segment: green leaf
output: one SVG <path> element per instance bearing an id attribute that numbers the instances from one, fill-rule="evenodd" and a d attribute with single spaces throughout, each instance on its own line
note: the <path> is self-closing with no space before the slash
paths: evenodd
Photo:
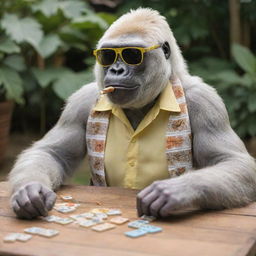
<path id="1" fill-rule="evenodd" d="M 60 77 L 67 73 L 71 72 L 69 69 L 65 68 L 48 68 L 44 70 L 41 70 L 37 68 L 33 68 L 32 71 L 39 84 L 42 88 L 45 88 L 49 86 L 49 85 Z"/>
<path id="2" fill-rule="evenodd" d="M 24 102 L 23 98 L 22 97 L 23 89 L 22 85 L 22 81 L 19 75 L 16 71 L 5 66 L 1 66 L 0 69 L 0 85 L 3 85 L 6 91 L 6 98 L 9 99 L 13 99 L 18 103 L 23 104 Z"/>
<path id="3" fill-rule="evenodd" d="M 214 71 L 222 71 L 226 69 L 231 69 L 232 67 L 230 63 L 226 60 L 218 58 L 212 57 L 206 57 L 199 60 L 199 62 L 202 62 L 202 67 L 204 67 L 206 66 L 209 70 L 211 73 L 214 69 Z"/>
<path id="4" fill-rule="evenodd" d="M 73 93 L 79 89 L 85 84 L 92 81 L 92 72 L 83 72 L 77 73 L 71 72 L 73 73 L 67 73 L 65 74 L 53 84 L 53 89 L 58 96 L 62 99 L 65 100 Z"/>
<path id="5" fill-rule="evenodd" d="M 62 44 L 62 43 L 58 35 L 52 34 L 48 34 L 50 35 L 45 36 L 42 40 L 37 48 L 37 50 L 39 53 L 43 58 L 47 58 L 51 56 Z"/>
<path id="6" fill-rule="evenodd" d="M 241 80 L 240 76 L 239 76 L 232 70 L 225 70 L 227 71 L 223 71 L 215 74 L 215 78 L 218 80 L 222 80 L 221 81 L 228 84 L 229 85 L 237 85 L 241 84 Z"/>
<path id="7" fill-rule="evenodd" d="M 38 90 L 39 85 L 38 85 L 37 81 L 33 75 L 32 76 L 31 72 L 26 72 L 22 74 L 23 83 L 24 93 L 27 95 L 29 95 L 29 93 L 35 93 L 40 95 L 39 91 Z M 30 102 L 30 99 L 29 100 Z"/>
<path id="8" fill-rule="evenodd" d="M 0 41 L 0 52 L 3 52 L 8 54 L 15 53 L 19 53 L 20 51 L 20 50 L 19 46 L 18 46 L 11 40 L 7 38 L 4 38 L 4 39 Z"/>
<path id="9" fill-rule="evenodd" d="M 89 49 L 87 47 L 87 46 L 82 43 L 74 42 L 75 43 L 71 42 L 69 44 L 70 49 L 71 48 L 75 48 L 80 50 L 84 52 Z"/>
<path id="10" fill-rule="evenodd" d="M 81 40 L 83 42 L 87 40 L 89 40 L 88 39 L 85 33 L 83 33 L 79 30 L 75 28 L 68 25 L 64 26 L 60 29 L 60 35 L 63 40 L 68 41 L 72 41 L 77 42 L 77 40 Z"/>
<path id="11" fill-rule="evenodd" d="M 35 47 L 38 47 L 39 44 L 42 39 L 43 35 L 42 31 L 41 26 L 35 19 L 31 18 L 21 18 L 19 19 L 17 15 L 11 14 L 5 14 L 2 20 L 1 25 L 2 27 L 11 38 L 18 43 L 26 42 L 30 44 Z"/>
<path id="12" fill-rule="evenodd" d="M 104 20 L 110 25 L 117 19 L 117 16 L 109 13 L 101 12 L 96 14 Z"/>
<path id="13" fill-rule="evenodd" d="M 86 4 L 84 2 L 80 1 L 73 1 L 69 0 L 60 2 L 59 6 L 63 13 L 65 17 L 72 19 L 81 16 L 85 11 L 86 13 L 87 8 Z"/>
<path id="14" fill-rule="evenodd" d="M 256 97 L 255 93 L 253 93 L 249 95 L 248 100 L 248 108 L 251 113 L 252 113 L 256 112 Z"/>
<path id="15" fill-rule="evenodd" d="M 95 63 L 95 58 L 93 57 L 88 57 L 85 59 L 84 60 L 83 62 L 87 65 L 90 66 L 93 66 Z"/>
<path id="16" fill-rule="evenodd" d="M 240 67 L 246 72 L 248 72 L 252 74 L 256 72 L 256 58 L 251 52 L 249 49 L 244 47 L 237 44 L 233 44 L 235 45 L 232 45 L 232 54 L 235 60 Z"/>
<path id="17" fill-rule="evenodd" d="M 99 26 L 100 28 L 104 30 L 108 28 L 108 26 L 107 22 L 100 17 L 94 14 L 95 15 L 88 15 L 79 17 L 73 20 L 72 25 L 74 25 L 76 27 L 84 29 L 93 28 L 95 27 L 95 25 Z"/>
<path id="18" fill-rule="evenodd" d="M 45 0 L 43 1 L 33 5 L 32 8 L 35 11 L 39 11 L 43 13 L 46 17 L 49 17 L 55 15 L 58 11 L 59 5 L 58 1 L 54 0 Z"/>
<path id="19" fill-rule="evenodd" d="M 95 79 L 94 75 L 93 68 L 89 68 L 85 73 L 84 71 L 79 73 L 81 73 L 81 78 L 83 79 L 83 83 L 86 84 L 93 82 Z"/>
<path id="20" fill-rule="evenodd" d="M 19 55 L 12 55 L 5 58 L 4 63 L 7 66 L 13 69 L 14 69 L 19 72 L 24 71 L 26 68 L 25 62 L 23 57 Z"/>
<path id="21" fill-rule="evenodd" d="M 254 82 L 250 75 L 247 73 L 245 73 L 241 78 L 241 84 L 242 84 L 247 87 L 249 87 L 253 86 Z"/>

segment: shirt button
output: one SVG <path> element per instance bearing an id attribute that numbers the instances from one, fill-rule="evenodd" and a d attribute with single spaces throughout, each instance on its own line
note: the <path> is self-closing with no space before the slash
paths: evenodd
<path id="1" fill-rule="evenodd" d="M 131 141 L 131 143 L 135 143 L 136 141 L 137 140 L 133 138 Z"/>
<path id="2" fill-rule="evenodd" d="M 129 164 L 132 168 L 133 166 L 134 168 L 135 164 L 134 162 L 130 162 Z"/>

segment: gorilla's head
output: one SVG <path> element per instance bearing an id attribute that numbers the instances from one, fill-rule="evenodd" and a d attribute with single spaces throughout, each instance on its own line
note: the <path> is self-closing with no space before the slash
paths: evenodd
<path id="1" fill-rule="evenodd" d="M 107 95 L 113 103 L 123 108 L 141 108 L 154 100 L 165 87 L 170 79 L 175 73 L 175 67 L 176 59 L 180 57 L 183 65 L 185 65 L 175 40 L 168 24 L 163 16 L 160 16 L 158 12 L 148 9 L 141 8 L 124 15 L 114 22 L 101 39 L 98 44 L 96 53 L 98 61 L 95 67 L 95 73 L 98 85 L 102 89 L 111 86 L 116 89 Z M 177 51 L 173 54 L 173 50 Z"/>

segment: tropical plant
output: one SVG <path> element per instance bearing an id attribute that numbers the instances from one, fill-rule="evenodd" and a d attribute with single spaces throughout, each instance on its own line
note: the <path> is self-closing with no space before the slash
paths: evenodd
<path id="1" fill-rule="evenodd" d="M 256 136 L 256 57 L 249 49 L 239 45 L 235 44 L 232 47 L 232 56 L 236 63 L 232 63 L 218 59 L 210 58 L 202 59 L 194 63 L 190 66 L 192 73 L 199 75 L 204 78 L 204 80 L 210 84 L 214 85 L 223 98 L 229 113 L 231 124 L 241 137 Z M 241 67 L 239 70 L 237 66 Z"/>
<path id="2" fill-rule="evenodd" d="M 22 80 L 19 73 L 25 70 L 25 66 L 24 59 L 19 55 L 20 51 L 19 46 L 9 39 L 5 37 L 0 39 L 0 101 L 4 101 L 6 99 L 13 99 L 19 103 L 23 103 L 22 92 L 23 94 Z"/>
<path id="3" fill-rule="evenodd" d="M 85 84 L 93 80 L 92 65 L 92 49 L 103 32 L 116 17 L 110 14 L 100 13 L 96 14 L 88 5 L 85 1 L 79 0 L 10 0 L 0 2 L 0 31 L 1 35 L 0 46 L 0 79 L 1 89 L 0 93 L 8 98 L 14 99 L 17 103 L 22 103 L 26 102 L 26 106 L 33 109 L 39 109 L 41 118 L 41 128 L 42 134 L 45 130 L 46 109 L 48 105 L 53 103 L 48 101 L 55 93 L 61 100 L 65 100 L 68 96 Z M 80 63 L 78 64 L 68 60 L 70 53 L 75 53 L 79 58 Z"/>

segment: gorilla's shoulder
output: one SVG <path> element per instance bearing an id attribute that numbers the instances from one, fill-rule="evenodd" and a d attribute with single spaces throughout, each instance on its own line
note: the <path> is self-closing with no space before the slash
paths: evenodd
<path id="1" fill-rule="evenodd" d="M 188 108 L 189 115 L 192 123 L 200 117 L 201 122 L 212 122 L 219 123 L 220 120 L 228 121 L 228 116 L 226 108 L 224 103 L 222 99 L 218 94 L 215 88 L 203 82 L 193 83 L 188 86 L 186 86 L 184 90 Z"/>
<path id="2" fill-rule="evenodd" d="M 86 121 L 92 107 L 95 103 L 99 95 L 99 90 L 97 85 L 94 81 L 93 83 L 87 84 L 82 87 L 77 91 L 70 96 L 67 101 L 64 110 L 62 114 L 63 118 L 75 121 L 82 121 L 80 122 Z"/>
<path id="3" fill-rule="evenodd" d="M 187 104 L 189 105 L 193 104 L 194 105 L 200 105 L 203 107 L 205 107 L 210 104 L 210 105 L 223 104 L 223 101 L 219 95 L 214 87 L 207 84 L 203 82 L 200 82 L 196 83 L 192 83 L 184 88 L 185 96 L 186 96 Z"/>

